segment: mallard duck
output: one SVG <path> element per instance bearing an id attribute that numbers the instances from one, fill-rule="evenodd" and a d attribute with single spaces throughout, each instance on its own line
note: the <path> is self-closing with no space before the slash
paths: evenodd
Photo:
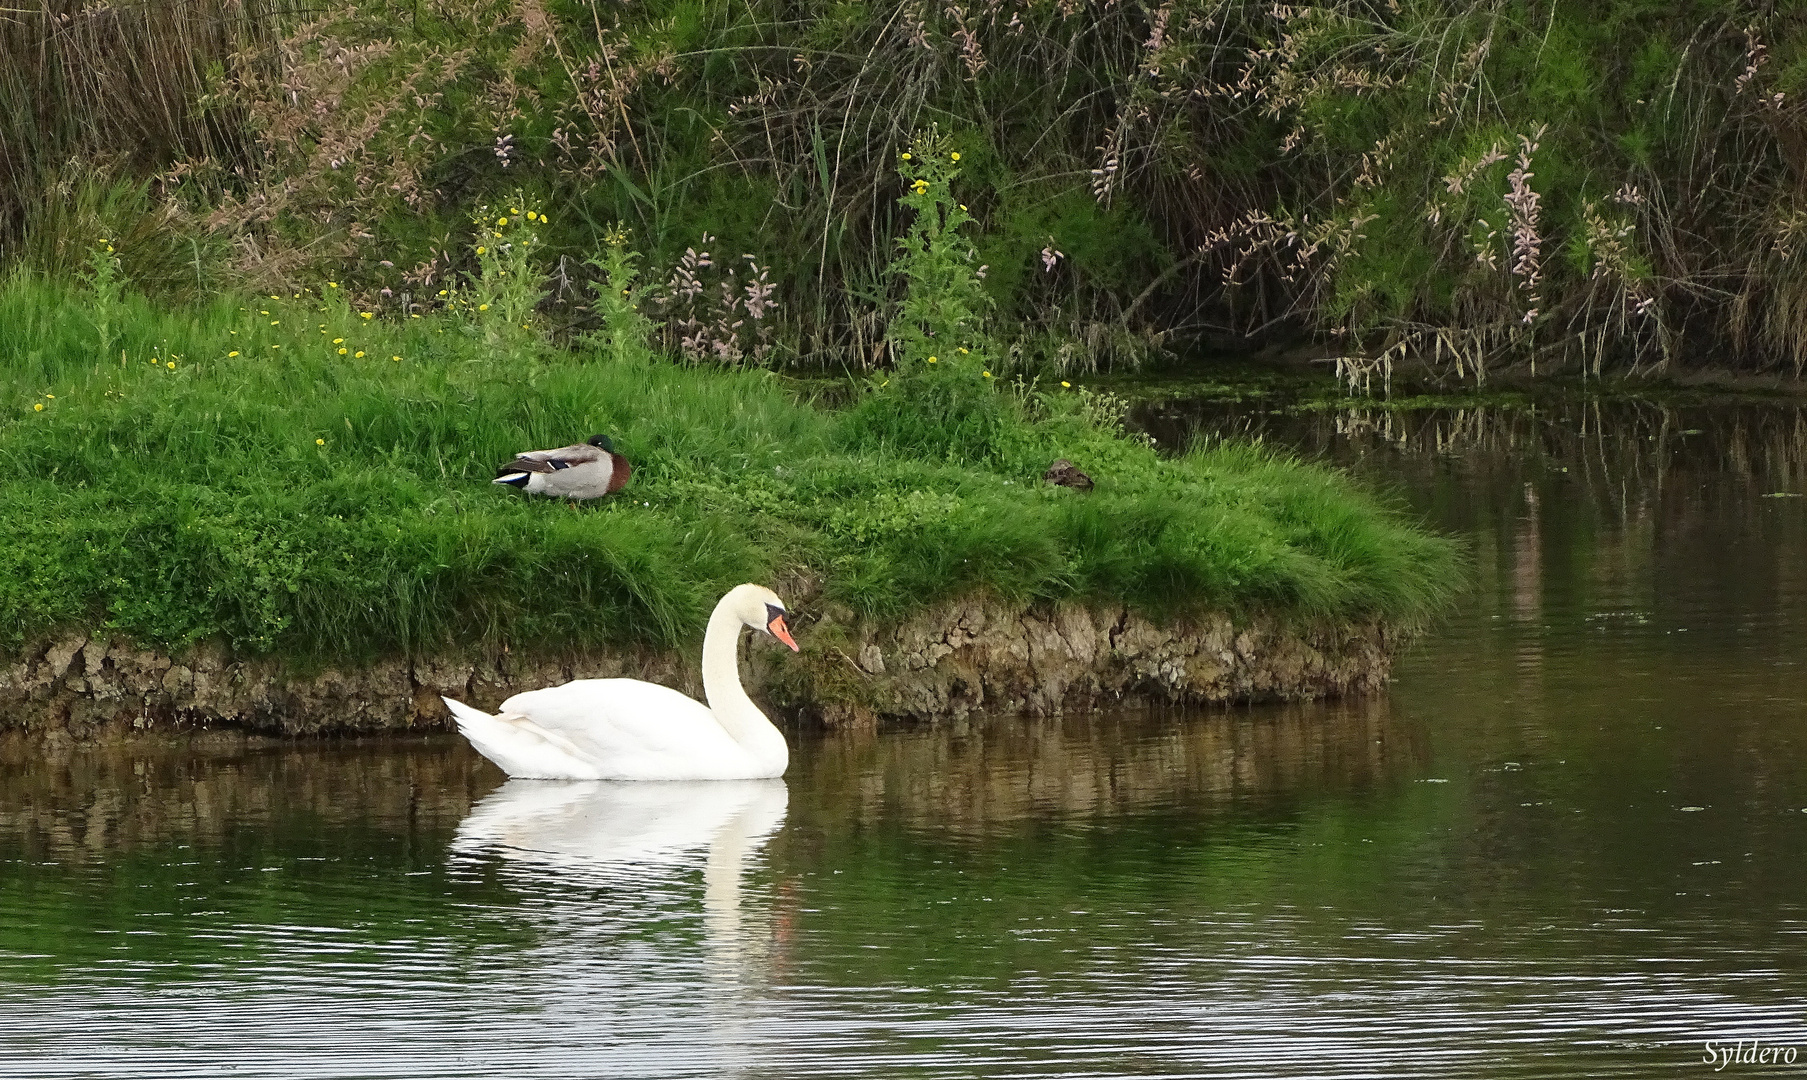
<path id="1" fill-rule="evenodd" d="M 480 753 L 515 778 L 637 781 L 762 779 L 782 776 L 789 763 L 786 739 L 742 689 L 735 655 L 742 627 L 765 631 L 795 651 L 799 648 L 787 628 L 785 605 L 771 589 L 745 583 L 729 591 L 716 605 L 706 628 L 702 656 L 702 674 L 707 706 L 669 687 L 632 679 L 584 679 L 512 696 L 493 715 L 444 697 L 460 731 Z"/>
<path id="2" fill-rule="evenodd" d="M 574 500 L 597 498 L 617 491 L 626 484 L 633 469 L 624 457 L 614 451 L 611 440 L 605 435 L 596 435 L 586 442 L 555 449 L 524 452 L 499 469 L 493 483 L 510 485 L 529 492 Z"/>
<path id="3" fill-rule="evenodd" d="M 1092 479 L 1069 460 L 1063 458 L 1055 461 L 1043 476 L 1044 481 L 1084 491 L 1091 491 L 1094 486 Z"/>

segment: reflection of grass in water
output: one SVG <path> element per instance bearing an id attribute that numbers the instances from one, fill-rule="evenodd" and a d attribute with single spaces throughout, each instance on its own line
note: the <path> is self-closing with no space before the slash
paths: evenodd
<path id="1" fill-rule="evenodd" d="M 112 351 L 98 358 L 81 296 L 21 276 L 0 287 L 0 408 L 0 526 L 12 540 L 0 554 L 0 606 L 12 641 L 62 625 L 104 623 L 144 642 L 171 645 L 220 636 L 244 650 L 327 656 L 438 648 L 447 643 L 552 647 L 608 642 L 687 642 L 725 586 L 806 566 L 823 576 L 828 597 L 888 618 L 942 598 L 979 591 L 1011 599 L 1122 598 L 1151 613 L 1254 604 L 1306 616 L 1418 618 L 1440 605 L 1458 576 L 1452 546 L 1418 531 L 1334 474 L 1246 447 L 1220 447 L 1169 460 L 1086 419 L 1075 394 L 1011 416 L 983 461 L 926 460 L 849 432 L 846 416 L 796 403 L 769 374 L 682 370 L 642 355 L 553 357 L 528 341 L 488 343 L 450 317 L 373 321 L 337 299 L 223 300 L 195 310 L 167 310 L 127 297 Z M 627 492 L 578 512 L 490 486 L 491 469 L 521 448 L 558 445 L 607 431 L 637 467 Z M 1054 456 L 1072 456 L 1100 482 L 1089 498 L 1038 481 Z"/>

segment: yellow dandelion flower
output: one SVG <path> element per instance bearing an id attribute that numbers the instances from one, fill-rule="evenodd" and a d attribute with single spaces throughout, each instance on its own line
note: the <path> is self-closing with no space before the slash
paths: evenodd
<path id="1" fill-rule="evenodd" d="M 235 330 L 229 330 L 229 334 L 233 335 L 237 335 L 237 331 Z"/>
<path id="2" fill-rule="evenodd" d="M 544 224 L 548 222 L 549 218 L 545 214 L 541 213 L 539 217 L 539 223 Z"/>
<path id="3" fill-rule="evenodd" d="M 175 370 L 177 365 L 172 361 L 166 365 L 169 370 Z"/>
<path id="4" fill-rule="evenodd" d="M 925 180 L 917 179 L 912 186 L 914 191 L 918 194 L 926 193 L 930 186 Z"/>
<path id="5" fill-rule="evenodd" d="M 109 244 L 106 248 L 106 253 L 114 253 L 114 249 L 112 245 Z"/>
<path id="6" fill-rule="evenodd" d="M 392 361 L 397 361 L 398 363 L 403 358 L 399 355 L 392 355 Z"/>
<path id="7" fill-rule="evenodd" d="M 988 371 L 983 371 L 982 373 L 983 377 L 987 378 L 991 378 L 992 374 Z"/>
<path id="8" fill-rule="evenodd" d="M 324 446 L 326 441 L 322 438 L 317 438 L 315 441 L 317 446 Z"/>
<path id="9" fill-rule="evenodd" d="M 337 351 L 337 355 L 347 355 L 348 349 L 344 347 L 340 347 Z"/>
<path id="10" fill-rule="evenodd" d="M 260 314 L 265 315 L 269 314 L 269 310 L 260 310 Z"/>
<path id="11" fill-rule="evenodd" d="M 964 204 L 960 204 L 959 209 L 964 212 L 968 210 L 968 207 Z"/>
<path id="12" fill-rule="evenodd" d="M 339 287 L 338 283 L 329 281 L 328 286 L 335 289 Z"/>
<path id="13" fill-rule="evenodd" d="M 935 356 L 931 356 L 927 358 L 927 362 L 932 364 L 938 362 L 938 358 Z"/>
<path id="14" fill-rule="evenodd" d="M 912 159 L 912 155 L 908 152 L 904 152 L 901 156 L 902 160 L 908 161 Z"/>
<path id="15" fill-rule="evenodd" d="M 342 344 L 345 340 L 341 337 L 332 339 L 332 344 L 337 345 Z"/>
<path id="16" fill-rule="evenodd" d="M 490 308 L 488 304 L 481 304 L 477 307 L 479 311 L 486 311 Z"/>
<path id="17" fill-rule="evenodd" d="M 477 254 L 481 255 L 486 253 L 486 247 L 482 246 L 478 246 L 476 249 Z"/>
<path id="18" fill-rule="evenodd" d="M 968 350 L 964 347 L 959 347 L 957 351 L 962 355 L 968 355 Z"/>
<path id="19" fill-rule="evenodd" d="M 446 296 L 448 291 L 443 289 L 438 292 L 438 296 Z"/>
<path id="20" fill-rule="evenodd" d="M 55 395 L 51 393 L 46 393 L 44 396 L 48 399 L 55 400 Z"/>
<path id="21" fill-rule="evenodd" d="M 365 356 L 365 351 L 359 349 L 354 355 L 355 358 L 361 358 Z"/>
<path id="22" fill-rule="evenodd" d="M 506 226 L 508 223 L 508 219 L 505 217 L 498 217 L 497 222 L 498 226 Z"/>
<path id="23" fill-rule="evenodd" d="M 360 312 L 360 316 L 365 319 L 369 320 L 373 318 L 373 313 L 369 312 Z"/>
<path id="24" fill-rule="evenodd" d="M 228 353 L 228 357 L 236 357 L 240 355 L 239 351 L 233 350 Z"/>
<path id="25" fill-rule="evenodd" d="M 955 162 L 959 161 L 961 156 L 958 152 L 954 152 L 950 154 L 950 159 Z"/>
<path id="26" fill-rule="evenodd" d="M 34 411 L 39 412 L 44 411 L 45 406 L 40 402 L 38 403 L 34 403 Z"/>
<path id="27" fill-rule="evenodd" d="M 96 241 L 101 244 L 110 244 L 111 241 L 106 238 L 100 238 Z"/>
<path id="28" fill-rule="evenodd" d="M 1064 380 L 1059 384 L 1064 388 L 1070 388 L 1071 385 L 1070 382 Z"/>
<path id="29" fill-rule="evenodd" d="M 536 220 L 537 215 L 534 211 L 529 211 L 525 214 L 527 218 L 530 222 Z"/>

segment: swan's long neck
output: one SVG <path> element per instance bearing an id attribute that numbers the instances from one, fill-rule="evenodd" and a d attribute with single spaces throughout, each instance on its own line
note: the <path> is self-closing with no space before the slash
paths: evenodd
<path id="1" fill-rule="evenodd" d="M 704 639 L 702 668 L 705 697 L 716 719 L 732 738 L 763 764 L 768 764 L 774 770 L 763 775 L 780 776 L 788 762 L 788 748 L 782 733 L 773 725 L 745 692 L 740 681 L 737 659 L 738 640 L 744 624 L 725 599 L 716 607 L 709 621 Z"/>

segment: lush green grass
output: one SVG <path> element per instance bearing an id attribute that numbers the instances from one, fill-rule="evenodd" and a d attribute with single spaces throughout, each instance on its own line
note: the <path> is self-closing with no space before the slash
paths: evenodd
<path id="1" fill-rule="evenodd" d="M 982 389 L 1005 403 L 993 435 L 977 452 L 925 453 L 922 431 L 899 444 L 870 423 L 873 404 L 836 412 L 799 402 L 773 374 L 679 368 L 642 354 L 547 352 L 527 338 L 498 340 L 449 315 L 385 322 L 330 298 L 221 299 L 205 309 L 168 310 L 128 295 L 110 321 L 120 338 L 99 353 L 90 293 L 19 275 L 0 284 L 0 551 L 0 634 L 15 642 L 67 625 L 106 625 L 158 646 L 222 637 L 240 650 L 318 656 L 436 649 L 450 643 L 526 646 L 691 640 L 723 587 L 807 567 L 823 579 L 826 596 L 882 618 L 978 589 L 1009 599 L 1119 598 L 1158 615 L 1206 607 L 1277 607 L 1304 617 L 1423 617 L 1446 598 L 1459 576 L 1452 544 L 1425 534 L 1338 475 L 1245 447 L 1216 447 L 1169 461 L 1113 430 L 1108 402 L 1073 389 Z M 637 468 L 623 494 L 579 510 L 489 484 L 495 465 L 520 449 L 560 444 L 607 432 Z M 1089 496 L 1038 481 L 1054 456 L 1070 456 L 1098 480 Z M 882 406 L 897 387 L 871 391 Z"/>

